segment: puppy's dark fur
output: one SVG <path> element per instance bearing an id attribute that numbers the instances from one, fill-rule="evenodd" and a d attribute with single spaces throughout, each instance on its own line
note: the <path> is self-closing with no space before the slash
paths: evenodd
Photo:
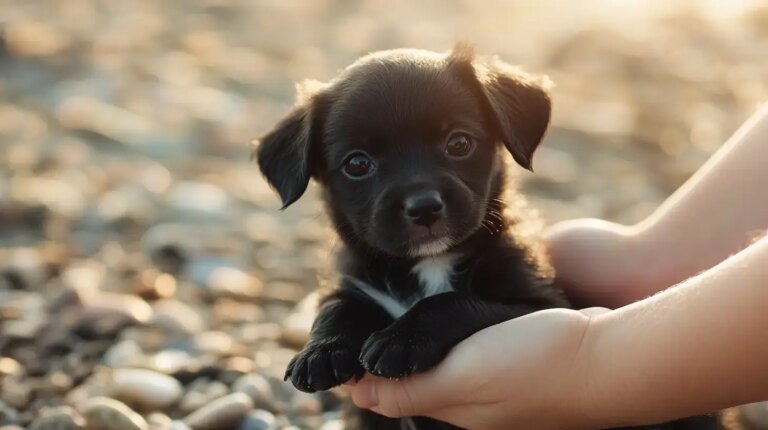
<path id="1" fill-rule="evenodd" d="M 542 309 L 569 306 L 546 263 L 516 231 L 518 214 L 506 215 L 504 150 L 523 168 L 530 168 L 532 157 L 545 132 L 551 116 L 547 80 L 528 75 L 495 59 L 477 59 L 466 46 L 459 46 L 447 55 L 415 50 L 384 51 L 363 57 L 328 84 L 304 84 L 298 104 L 260 143 L 256 154 L 262 172 L 287 207 L 302 195 L 312 177 L 320 184 L 329 213 L 344 245 L 339 257 L 340 286 L 324 300 L 306 346 L 291 362 L 285 376 L 299 389 L 308 392 L 329 389 L 366 373 L 396 378 L 427 370 L 439 363 L 453 346 L 483 328 Z M 402 422 L 361 414 L 361 428 L 399 428 Z M 422 418 L 412 422 L 419 428 L 451 428 L 446 424 Z M 695 428 L 715 428 L 714 419 Z"/>

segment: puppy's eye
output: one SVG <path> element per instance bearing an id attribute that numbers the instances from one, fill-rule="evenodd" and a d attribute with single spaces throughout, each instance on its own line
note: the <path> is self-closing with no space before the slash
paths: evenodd
<path id="1" fill-rule="evenodd" d="M 364 154 L 360 153 L 354 153 L 347 157 L 342 169 L 345 175 L 353 179 L 360 179 L 370 175 L 375 171 L 375 166 L 370 158 Z"/>
<path id="2" fill-rule="evenodd" d="M 471 153 L 474 148 L 475 144 L 473 137 L 466 133 L 458 132 L 450 135 L 446 143 L 445 151 L 448 156 L 455 158 L 465 158 Z"/>

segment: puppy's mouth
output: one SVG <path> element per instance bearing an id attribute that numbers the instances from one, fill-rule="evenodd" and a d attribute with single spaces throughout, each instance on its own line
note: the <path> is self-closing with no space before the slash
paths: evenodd
<path id="1" fill-rule="evenodd" d="M 413 257 L 420 257 L 433 256 L 445 252 L 452 246 L 453 242 L 446 228 L 432 229 L 423 228 L 424 232 L 412 236 L 408 243 L 408 254 Z"/>

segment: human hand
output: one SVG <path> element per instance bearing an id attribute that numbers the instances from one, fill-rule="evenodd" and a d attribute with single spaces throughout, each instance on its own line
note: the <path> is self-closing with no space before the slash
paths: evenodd
<path id="1" fill-rule="evenodd" d="M 348 389 L 356 405 L 390 417 L 427 416 L 467 428 L 495 429 L 524 428 L 528 429 L 595 428 L 584 390 L 589 357 L 588 336 L 591 316 L 608 310 L 600 308 L 592 308 L 579 311 L 560 309 L 544 310 L 490 327 L 477 333 L 456 346 L 435 369 L 400 380 L 389 380 L 368 375 Z"/>
<path id="2" fill-rule="evenodd" d="M 653 294 L 668 285 L 657 281 L 651 275 L 656 271 L 661 270 L 654 259 L 665 251 L 648 246 L 642 230 L 596 219 L 576 219 L 555 224 L 546 231 L 544 241 L 559 282 L 571 298 L 584 304 L 611 307 L 619 307 Z"/>

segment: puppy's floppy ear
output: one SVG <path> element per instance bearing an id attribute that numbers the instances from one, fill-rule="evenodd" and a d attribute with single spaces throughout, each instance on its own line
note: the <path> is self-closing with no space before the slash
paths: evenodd
<path id="1" fill-rule="evenodd" d="M 519 165 L 532 171 L 532 157 L 543 137 L 549 123 L 551 112 L 551 104 L 548 91 L 552 84 L 548 78 L 530 75 L 495 58 L 483 59 L 475 59 L 471 48 L 465 44 L 458 44 L 448 58 L 451 65 L 458 68 L 462 74 L 478 84 L 496 127 L 506 147 Z"/>
<path id="2" fill-rule="evenodd" d="M 307 81 L 297 85 L 297 103 L 288 114 L 268 133 L 259 140 L 252 156 L 257 159 L 262 174 L 280 196 L 284 209 L 300 198 L 306 190 L 310 177 L 316 175 L 320 161 L 318 155 L 319 128 L 323 107 L 323 91 L 327 85 L 314 81 Z"/>

